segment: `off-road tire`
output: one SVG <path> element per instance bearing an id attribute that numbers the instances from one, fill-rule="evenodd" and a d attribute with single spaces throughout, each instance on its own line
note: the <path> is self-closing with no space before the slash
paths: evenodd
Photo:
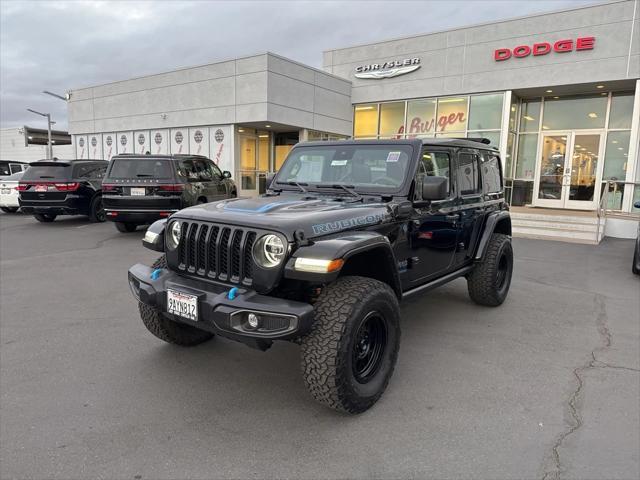
<path id="1" fill-rule="evenodd" d="M 125 233 L 129 233 L 135 231 L 137 228 L 138 224 L 129 222 L 115 222 L 116 229 L 120 232 Z"/>
<path id="2" fill-rule="evenodd" d="M 503 303 L 508 293 L 511 281 L 513 268 L 513 251 L 510 237 L 504 234 L 493 233 L 487 247 L 483 259 L 478 263 L 467 277 L 468 291 L 471 298 L 477 304 L 488 306 L 497 306 Z"/>
<path id="3" fill-rule="evenodd" d="M 312 396 L 319 402 L 333 409 L 353 414 L 361 413 L 373 406 L 383 393 L 393 372 L 398 355 L 400 336 L 399 309 L 397 297 L 388 285 L 377 280 L 355 276 L 345 276 L 326 287 L 314 305 L 314 313 L 315 317 L 311 332 L 301 340 L 301 366 L 305 383 Z M 356 338 L 359 328 L 370 315 L 378 313 L 382 317 L 386 330 L 386 345 L 381 355 L 378 368 L 365 383 L 358 382 L 354 372 L 354 352 Z"/>
<path id="4" fill-rule="evenodd" d="M 2 207 L 0 208 L 3 212 L 8 213 L 15 213 L 18 211 L 19 207 Z"/>
<path id="5" fill-rule="evenodd" d="M 47 223 L 53 222 L 56 218 L 58 216 L 51 214 L 35 214 L 33 215 L 36 220 L 40 222 Z"/>
<path id="6" fill-rule="evenodd" d="M 156 337 L 168 343 L 184 346 L 194 346 L 209 340 L 215 335 L 211 333 L 194 328 L 190 326 L 169 320 L 162 316 L 161 312 L 155 308 L 140 302 L 138 303 L 141 318 L 146 328 Z M 155 268 L 167 268 L 166 257 L 164 254 L 156 260 L 151 267 Z"/>
<path id="7" fill-rule="evenodd" d="M 89 217 L 90 222 L 95 223 L 101 223 L 106 221 L 106 214 L 103 207 L 102 199 L 101 195 L 96 195 L 93 199 L 90 204 Z"/>

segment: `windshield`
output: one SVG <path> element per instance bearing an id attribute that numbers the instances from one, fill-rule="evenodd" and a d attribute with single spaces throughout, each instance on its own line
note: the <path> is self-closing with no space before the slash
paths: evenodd
<path id="1" fill-rule="evenodd" d="M 170 160 L 147 158 L 113 158 L 111 168 L 108 177 L 112 179 L 127 179 L 144 178 L 167 179 L 173 178 L 173 172 Z"/>
<path id="2" fill-rule="evenodd" d="M 41 180 L 47 181 L 54 180 L 66 180 L 71 178 L 71 167 L 69 164 L 51 165 L 42 165 L 32 164 L 24 173 L 22 180 L 26 181 Z"/>
<path id="3" fill-rule="evenodd" d="M 310 186 L 340 184 L 352 186 L 357 190 L 363 192 L 397 192 L 402 185 L 407 174 L 413 148 L 409 145 L 334 145 L 299 147 L 292 151 L 276 176 L 278 187 L 293 182 Z"/>

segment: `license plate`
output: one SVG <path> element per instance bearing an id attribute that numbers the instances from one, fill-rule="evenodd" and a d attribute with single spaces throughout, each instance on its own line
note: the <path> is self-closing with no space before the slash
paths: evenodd
<path id="1" fill-rule="evenodd" d="M 46 185 L 36 185 L 35 187 L 35 191 L 38 192 L 47 192 L 48 190 L 48 186 Z"/>
<path id="2" fill-rule="evenodd" d="M 131 196 L 145 196 L 146 194 L 146 189 L 145 187 L 141 187 L 135 188 L 137 187 L 132 187 L 131 190 Z"/>
<path id="3" fill-rule="evenodd" d="M 2 188 L 4 189 L 1 189 L 1 193 L 4 194 L 9 195 L 11 193 L 11 189 L 6 188 Z"/>
<path id="4" fill-rule="evenodd" d="M 197 296 L 191 295 L 169 289 L 167 291 L 167 312 L 194 321 L 198 321 L 198 309 Z"/>

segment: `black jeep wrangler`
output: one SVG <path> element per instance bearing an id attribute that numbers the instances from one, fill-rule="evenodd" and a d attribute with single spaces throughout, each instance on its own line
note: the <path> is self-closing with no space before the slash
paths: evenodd
<path id="1" fill-rule="evenodd" d="M 187 208 L 151 225 L 142 241 L 146 247 L 164 253 L 151 267 L 139 264 L 130 268 L 128 278 L 145 326 L 161 340 L 185 346 L 197 345 L 217 334 L 265 350 L 276 340 L 289 340 L 300 344 L 302 371 L 307 387 L 315 399 L 335 409 L 351 413 L 362 413 L 376 402 L 388 384 L 398 356 L 400 333 L 400 300 L 465 276 L 472 301 L 493 307 L 503 303 L 510 287 L 513 264 L 510 215 L 504 200 L 500 158 L 497 150 L 478 139 L 428 139 L 424 140 L 378 140 L 302 143 L 293 148 L 279 172 L 267 180 L 268 192 L 261 197 L 231 199 Z"/>

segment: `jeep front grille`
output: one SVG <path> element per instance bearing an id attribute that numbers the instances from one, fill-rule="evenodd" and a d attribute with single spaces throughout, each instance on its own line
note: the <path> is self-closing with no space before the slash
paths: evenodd
<path id="1" fill-rule="evenodd" d="M 257 235 L 255 231 L 230 226 L 210 224 L 188 221 L 182 221 L 181 238 L 177 254 L 178 270 L 190 275 L 237 284 L 252 285 L 252 264 L 253 260 L 251 250 Z"/>

